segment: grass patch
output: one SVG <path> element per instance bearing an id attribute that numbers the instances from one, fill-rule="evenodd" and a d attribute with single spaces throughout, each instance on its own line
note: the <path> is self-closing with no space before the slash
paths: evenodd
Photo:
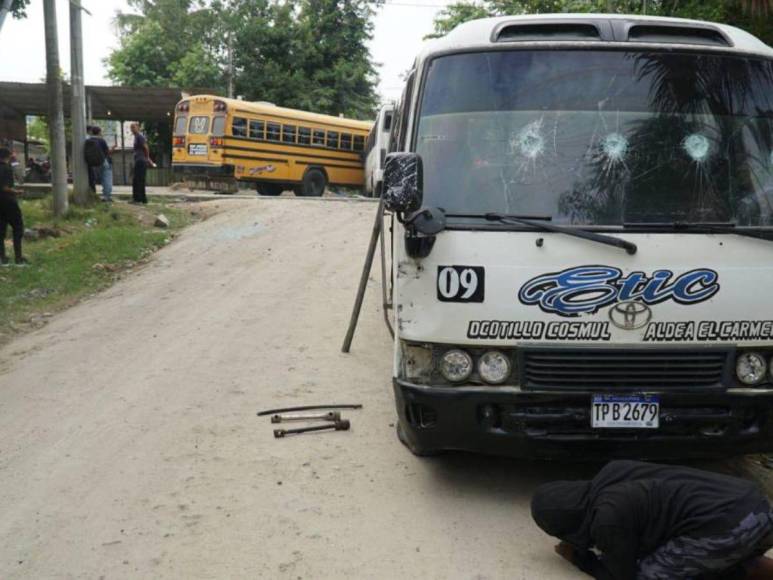
<path id="1" fill-rule="evenodd" d="M 128 269 L 171 241 L 175 233 L 196 219 L 188 210 L 162 203 L 151 203 L 146 206 L 133 206 L 121 203 L 101 204 L 91 208 L 72 207 L 66 219 L 53 220 L 49 200 L 25 200 L 21 204 L 26 228 L 61 235 L 24 242 L 24 252 L 32 265 L 26 268 L 9 267 L 0 269 L 0 343 L 8 339 L 14 333 L 37 324 L 50 313 L 67 306 L 86 295 L 110 285 L 119 273 Z M 168 230 L 154 227 L 155 216 L 161 212 L 169 218 L 171 226 Z M 6 240 L 6 253 L 12 258 L 11 242 Z"/>

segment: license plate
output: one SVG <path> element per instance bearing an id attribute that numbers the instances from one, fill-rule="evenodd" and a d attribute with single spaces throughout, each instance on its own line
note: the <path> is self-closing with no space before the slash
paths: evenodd
<path id="1" fill-rule="evenodd" d="M 188 151 L 189 155 L 207 155 L 207 144 L 189 144 Z"/>
<path id="2" fill-rule="evenodd" d="M 591 416 L 593 428 L 622 428 L 645 429 L 657 429 L 659 425 L 660 398 L 656 396 L 643 395 L 619 396 L 615 395 L 594 395 L 592 401 Z"/>

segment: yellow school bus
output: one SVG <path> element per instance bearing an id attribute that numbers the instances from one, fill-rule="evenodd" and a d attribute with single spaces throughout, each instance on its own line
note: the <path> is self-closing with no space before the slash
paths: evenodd
<path id="1" fill-rule="evenodd" d="M 260 194 L 274 196 L 290 189 L 303 196 L 321 196 L 328 184 L 361 187 L 364 181 L 363 150 L 372 123 L 284 108 L 268 103 L 255 103 L 206 95 L 188 97 L 177 104 L 173 138 L 173 170 L 186 180 L 223 184 L 232 187 L 238 182 L 253 182 Z"/>

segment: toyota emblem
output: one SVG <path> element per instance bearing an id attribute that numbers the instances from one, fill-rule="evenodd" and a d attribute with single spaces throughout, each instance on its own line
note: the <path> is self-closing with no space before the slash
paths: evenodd
<path id="1" fill-rule="evenodd" d="M 618 328 L 625 330 L 634 330 L 639 329 L 647 325 L 652 319 L 652 311 L 645 303 L 634 301 L 618 303 L 609 310 L 609 317 L 612 324 Z"/>

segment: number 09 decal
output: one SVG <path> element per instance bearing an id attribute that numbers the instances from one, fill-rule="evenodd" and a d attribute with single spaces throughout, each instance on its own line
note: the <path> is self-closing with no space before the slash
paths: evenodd
<path id="1" fill-rule="evenodd" d="M 437 295 L 439 302 L 484 302 L 485 274 L 483 267 L 471 266 L 438 266 Z"/>

